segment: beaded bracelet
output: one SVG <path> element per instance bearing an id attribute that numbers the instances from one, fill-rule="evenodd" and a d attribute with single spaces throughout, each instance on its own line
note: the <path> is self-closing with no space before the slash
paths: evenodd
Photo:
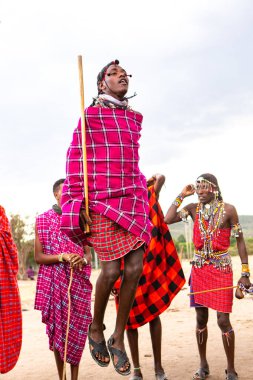
<path id="1" fill-rule="evenodd" d="M 176 198 L 172 203 L 174 205 L 178 208 L 182 203 L 184 198 L 183 198 L 182 194 L 179 194 Z"/>
<path id="2" fill-rule="evenodd" d="M 241 275 L 241 277 L 248 277 L 249 279 L 250 275 L 250 272 L 242 272 Z"/>

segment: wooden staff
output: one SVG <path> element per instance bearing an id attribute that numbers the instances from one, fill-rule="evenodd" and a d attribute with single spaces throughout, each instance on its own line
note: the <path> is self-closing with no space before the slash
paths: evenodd
<path id="1" fill-rule="evenodd" d="M 234 286 L 233 286 L 218 288 L 210 289 L 201 291 L 193 292 L 192 292 L 186 295 L 188 295 L 188 296 L 192 295 L 205 293 L 210 292 L 216 291 L 225 290 L 236 288 L 238 288 L 238 285 Z"/>
<path id="2" fill-rule="evenodd" d="M 83 73 L 82 56 L 78 56 L 79 79 L 80 86 L 81 114 L 81 125 L 82 141 L 83 163 L 84 186 L 85 206 L 85 211 L 87 215 L 88 216 L 89 216 L 89 212 L 88 193 L 88 183 L 87 166 L 87 162 L 86 141 L 85 121 L 84 108 L 84 88 Z M 90 230 L 89 225 L 86 222 L 85 228 L 87 234 Z"/>
<path id="3" fill-rule="evenodd" d="M 65 380 L 66 372 L 66 367 L 67 353 L 68 341 L 69 329 L 70 321 L 71 303 L 71 288 L 73 277 L 73 268 L 70 268 L 70 279 L 68 289 L 68 310 L 67 321 L 66 334 L 65 341 L 64 356 L 63 371 L 62 380 Z"/>

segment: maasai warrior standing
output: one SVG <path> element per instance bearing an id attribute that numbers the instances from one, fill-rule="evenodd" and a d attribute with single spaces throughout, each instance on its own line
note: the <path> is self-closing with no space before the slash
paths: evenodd
<path id="1" fill-rule="evenodd" d="M 194 222 L 193 237 L 193 241 L 195 249 L 195 254 L 192 263 L 192 268 L 190 282 L 192 292 L 199 292 L 217 288 L 231 287 L 230 289 L 208 292 L 197 294 L 191 297 L 191 306 L 196 308 L 197 327 L 196 332 L 197 341 L 200 358 L 200 367 L 193 376 L 193 379 L 205 379 L 209 374 L 209 368 L 206 356 L 208 309 L 208 307 L 217 311 L 217 321 L 222 333 L 222 339 L 227 359 L 226 380 L 237 380 L 238 376 L 236 373 L 234 365 L 234 344 L 235 338 L 234 331 L 231 325 L 229 315 L 232 311 L 233 293 L 232 287 L 233 283 L 232 262 L 228 251 L 230 244 L 230 236 L 232 230 L 232 236 L 236 237 L 238 250 L 242 264 L 242 272 L 241 277 L 238 282 L 247 288 L 250 286 L 249 275 L 248 257 L 242 231 L 240 226 L 238 216 L 235 207 L 223 201 L 216 177 L 210 174 L 204 174 L 197 178 L 196 185 L 187 185 L 172 204 L 167 213 L 165 220 L 169 224 L 185 220 L 190 215 Z M 195 193 L 195 187 L 199 199 L 199 203 L 192 203 L 186 206 L 179 212 L 177 210 L 184 198 Z"/>
<path id="2" fill-rule="evenodd" d="M 12 237 L 9 222 L 7 218 L 3 207 L 0 205 L 0 373 L 4 374 L 10 371 L 15 365 L 19 357 L 22 341 L 22 319 L 20 299 L 17 281 L 18 263 L 18 258 L 17 249 Z"/>
<path id="3" fill-rule="evenodd" d="M 122 375 L 128 375 L 130 371 L 130 363 L 125 351 L 124 342 L 124 332 L 130 310 L 133 302 L 138 281 L 142 272 L 144 245 L 149 243 L 150 237 L 150 229 L 148 201 L 146 179 L 139 169 L 139 159 L 138 150 L 142 119 L 142 115 L 131 110 L 125 97 L 128 89 L 128 76 L 125 70 L 119 66 L 118 60 L 111 62 L 102 69 L 97 78 L 98 96 L 94 101 L 92 106 L 88 107 L 85 112 L 86 122 L 86 135 L 88 186 L 89 195 L 84 194 L 81 134 L 81 126 L 80 121 L 74 133 L 73 139 L 67 154 L 67 176 L 64 186 L 62 201 L 63 216 L 62 225 L 63 230 L 74 241 L 84 244 L 88 241 L 94 248 L 101 262 L 101 272 L 96 284 L 96 290 L 93 321 L 89 329 L 89 344 L 92 357 L 101 366 L 108 366 L 110 359 L 104 338 L 104 315 L 110 293 L 120 273 L 121 258 L 124 257 L 124 277 L 120 291 L 120 302 L 115 329 L 108 342 L 108 348 L 110 352 L 115 370 Z M 90 219 L 86 214 L 84 210 L 84 196 L 89 196 Z M 85 235 L 83 231 L 86 223 L 90 225 L 90 236 Z"/>
<path id="4" fill-rule="evenodd" d="M 143 259 L 143 272 L 139 282 L 134 301 L 126 327 L 129 344 L 134 367 L 134 374 L 130 380 L 140 380 L 143 378 L 139 360 L 138 337 L 138 328 L 149 322 L 150 326 L 150 332 L 154 357 L 154 365 L 156 380 L 167 380 L 161 361 L 161 352 L 162 330 L 161 321 L 159 315 L 167 309 L 173 299 L 183 286 L 185 282 L 183 271 L 172 239 L 167 225 L 165 224 L 162 210 L 158 201 L 160 191 L 165 181 L 165 177 L 161 174 L 157 174 L 147 181 L 149 202 L 150 209 L 149 216 L 152 223 L 151 240 L 149 245 L 145 252 Z M 115 285 L 113 291 L 118 309 L 118 295 L 121 283 L 120 278 Z"/>
<path id="5" fill-rule="evenodd" d="M 91 293 L 92 287 L 89 280 L 91 271 L 90 261 L 91 257 L 90 251 L 88 247 L 84 249 L 70 240 L 66 235 L 61 232 L 60 228 L 62 213 L 60 206 L 60 201 L 64 179 L 55 182 L 53 190 L 57 203 L 53 208 L 38 216 L 36 220 L 35 237 L 35 260 L 40 265 L 38 276 L 35 303 L 35 309 L 42 311 L 42 322 L 46 324 L 46 331 L 49 338 L 49 346 L 50 350 L 54 351 L 59 377 L 62 380 L 68 309 L 68 289 L 70 278 L 70 267 L 74 268 L 72 283 L 70 291 L 71 297 L 70 324 L 69 329 L 66 362 L 71 364 L 71 379 L 76 380 L 78 376 L 79 363 L 81 359 L 87 336 L 88 327 L 91 321 Z"/>

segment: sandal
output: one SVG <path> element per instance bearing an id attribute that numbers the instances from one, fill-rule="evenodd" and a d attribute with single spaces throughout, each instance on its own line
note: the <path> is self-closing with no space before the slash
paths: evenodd
<path id="1" fill-rule="evenodd" d="M 104 339 L 100 342 L 98 343 L 93 340 L 90 336 L 90 329 L 91 323 L 88 328 L 88 335 L 89 347 L 91 355 L 94 360 L 98 365 L 102 367 L 106 367 L 109 365 L 110 361 L 110 356 L 106 346 L 106 343 Z M 108 362 L 104 362 L 100 360 L 97 356 L 99 356 L 99 354 L 105 358 L 108 358 L 109 360 Z M 103 329 L 105 330 L 105 325 L 102 326 L 104 327 Z"/>
<path id="2" fill-rule="evenodd" d="M 111 336 L 108 341 L 107 343 L 108 349 L 110 353 L 113 365 L 117 373 L 121 374 L 119 375 L 128 376 L 131 372 L 131 367 L 130 362 L 125 351 L 124 352 L 116 348 L 112 347 L 114 340 L 113 336 Z M 120 368 L 124 367 L 128 362 L 129 366 L 128 369 L 124 370 L 125 371 L 120 371 Z M 114 360 L 115 356 L 119 359 L 118 360 L 116 364 L 115 364 Z"/>
<path id="3" fill-rule="evenodd" d="M 226 369 L 225 371 L 226 375 L 226 380 L 238 380 L 238 374 L 236 373 L 228 373 Z"/>
<path id="4" fill-rule="evenodd" d="M 209 367 L 205 367 L 207 368 L 200 368 L 194 373 L 196 374 L 194 374 L 192 379 L 195 380 L 202 380 L 206 379 L 206 377 L 210 374 Z"/>
<path id="5" fill-rule="evenodd" d="M 161 373 L 159 374 L 157 373 L 155 374 L 156 380 L 168 380 L 168 378 L 166 374 L 165 373 Z"/>

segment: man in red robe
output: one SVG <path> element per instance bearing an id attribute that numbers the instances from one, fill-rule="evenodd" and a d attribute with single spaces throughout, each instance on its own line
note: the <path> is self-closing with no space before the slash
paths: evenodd
<path id="1" fill-rule="evenodd" d="M 206 349 L 208 334 L 207 328 L 209 308 L 217 311 L 217 322 L 222 334 L 222 340 L 227 359 L 226 380 L 237 380 L 238 376 L 235 370 L 234 361 L 235 338 L 234 331 L 230 322 L 230 315 L 232 311 L 233 295 L 233 280 L 232 261 L 229 253 L 230 241 L 230 235 L 236 238 L 238 251 L 242 265 L 242 270 L 238 285 L 246 288 L 250 288 L 248 256 L 237 212 L 234 206 L 224 202 L 220 190 L 216 177 L 208 172 L 198 177 L 195 185 L 187 185 L 173 202 L 167 213 L 165 220 L 168 224 L 185 221 L 189 215 L 194 222 L 193 233 L 193 242 L 195 250 L 193 261 L 190 281 L 192 294 L 191 299 L 191 306 L 196 308 L 196 320 L 197 324 L 196 333 L 198 347 L 200 358 L 200 368 L 193 374 L 193 379 L 205 379 L 209 374 L 209 367 L 206 355 Z M 200 202 L 187 204 L 181 211 L 177 211 L 184 199 L 196 192 Z"/>
<path id="2" fill-rule="evenodd" d="M 0 373 L 7 373 L 14 367 L 18 359 L 20 352 L 22 340 L 22 320 L 20 299 L 17 281 L 18 261 L 17 250 L 11 234 L 10 226 L 3 207 L 0 205 Z"/>

